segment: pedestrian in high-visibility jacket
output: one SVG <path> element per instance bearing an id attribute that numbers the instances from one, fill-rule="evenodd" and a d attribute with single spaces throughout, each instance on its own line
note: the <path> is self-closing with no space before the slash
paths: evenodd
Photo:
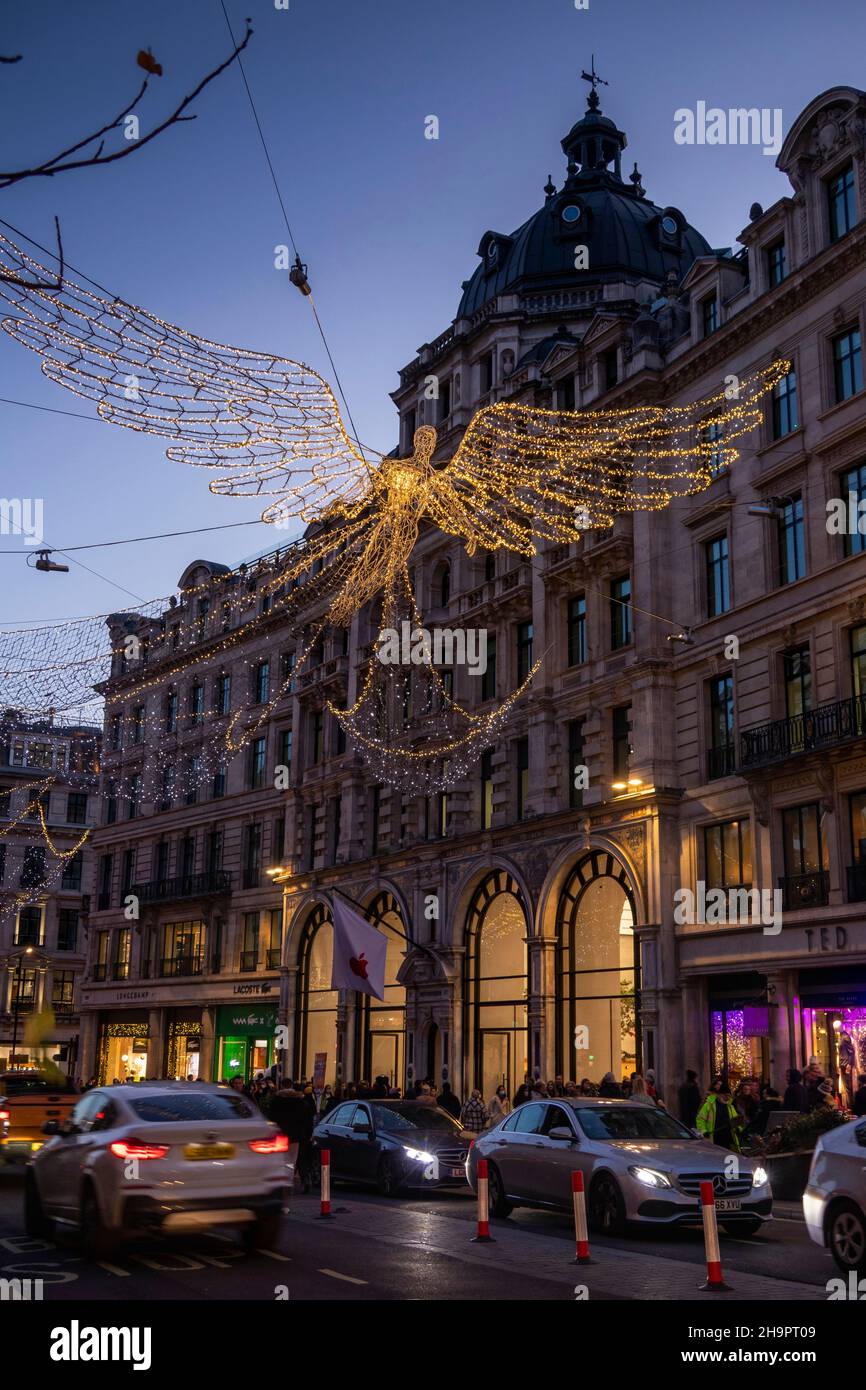
<path id="1" fill-rule="evenodd" d="M 736 1151 L 740 1150 L 739 1132 L 743 1126 L 743 1121 L 732 1100 L 730 1089 L 724 1081 L 716 1090 L 711 1088 L 696 1118 L 696 1129 L 710 1141 L 722 1147 Z"/>

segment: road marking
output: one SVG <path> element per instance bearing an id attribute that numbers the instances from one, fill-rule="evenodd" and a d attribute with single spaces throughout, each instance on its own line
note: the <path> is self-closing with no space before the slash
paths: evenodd
<path id="1" fill-rule="evenodd" d="M 353 1284 L 358 1285 L 367 1285 L 369 1281 L 353 1277 L 328 1268 L 321 1268 L 318 1272 L 333 1278 Z"/>
<path id="2" fill-rule="evenodd" d="M 278 1252 L 262 1248 L 256 1248 L 255 1253 L 262 1254 L 267 1256 L 277 1261 L 284 1262 L 291 1262 L 290 1258 Z"/>
<path id="3" fill-rule="evenodd" d="M 118 1277 L 131 1277 L 131 1272 L 108 1262 L 96 1261 L 97 1266 L 105 1271 Z"/>

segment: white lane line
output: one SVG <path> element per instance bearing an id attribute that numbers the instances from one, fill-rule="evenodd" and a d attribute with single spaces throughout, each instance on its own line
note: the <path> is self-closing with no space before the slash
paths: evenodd
<path id="1" fill-rule="evenodd" d="M 111 1263 L 100 1261 L 96 1261 L 97 1266 L 109 1273 L 119 1277 L 131 1277 L 131 1272 Z"/>
<path id="2" fill-rule="evenodd" d="M 367 1285 L 369 1281 L 350 1276 L 328 1268 L 321 1268 L 318 1272 L 333 1278 L 356 1285 Z"/>
<path id="3" fill-rule="evenodd" d="M 256 1248 L 254 1253 L 265 1255 L 277 1261 L 284 1262 L 291 1262 L 290 1258 L 278 1252 L 262 1248 Z"/>

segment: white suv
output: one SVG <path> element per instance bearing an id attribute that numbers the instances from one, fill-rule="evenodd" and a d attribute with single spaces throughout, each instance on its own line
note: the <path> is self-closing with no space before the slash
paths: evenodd
<path id="1" fill-rule="evenodd" d="M 25 1225 L 30 1236 L 43 1236 L 53 1222 L 77 1229 L 90 1258 L 107 1258 L 124 1233 L 135 1231 L 180 1231 L 222 1225 L 242 1225 L 246 1245 L 269 1245 L 276 1239 L 283 1203 L 294 1180 L 286 1136 L 263 1116 L 252 1100 L 226 1087 L 201 1083 L 160 1081 L 99 1088 L 83 1095 L 66 1123 L 48 1122 L 43 1130 L 52 1136 L 28 1165 L 25 1187 Z"/>
<path id="2" fill-rule="evenodd" d="M 815 1148 L 803 1201 L 804 1216 L 812 1241 L 829 1248 L 837 1265 L 845 1272 L 866 1273 L 866 1119 L 862 1117 L 831 1130 L 820 1137 Z"/>

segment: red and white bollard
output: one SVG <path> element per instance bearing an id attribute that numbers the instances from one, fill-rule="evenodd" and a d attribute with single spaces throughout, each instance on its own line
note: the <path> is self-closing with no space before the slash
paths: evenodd
<path id="1" fill-rule="evenodd" d="M 576 1254 L 574 1263 L 583 1264 L 593 1263 L 590 1257 L 587 1222 L 584 1179 L 582 1171 L 572 1171 L 571 1182 L 575 1222 Z"/>
<path id="2" fill-rule="evenodd" d="M 319 1218 L 332 1218 L 330 1196 L 330 1151 L 324 1148 L 320 1153 L 321 1175 L 321 1202 Z"/>
<path id="3" fill-rule="evenodd" d="M 488 1168 L 487 1159 L 479 1158 L 477 1172 L 477 1198 L 478 1202 L 477 1233 L 471 1239 L 476 1242 L 493 1242 L 494 1238 L 490 1235 L 489 1226 Z"/>
<path id="4" fill-rule="evenodd" d="M 700 1195 L 707 1262 L 707 1281 L 699 1287 L 703 1291 L 728 1291 L 730 1286 L 725 1283 L 722 1274 L 713 1185 L 711 1181 L 701 1181 L 700 1186 Z"/>

